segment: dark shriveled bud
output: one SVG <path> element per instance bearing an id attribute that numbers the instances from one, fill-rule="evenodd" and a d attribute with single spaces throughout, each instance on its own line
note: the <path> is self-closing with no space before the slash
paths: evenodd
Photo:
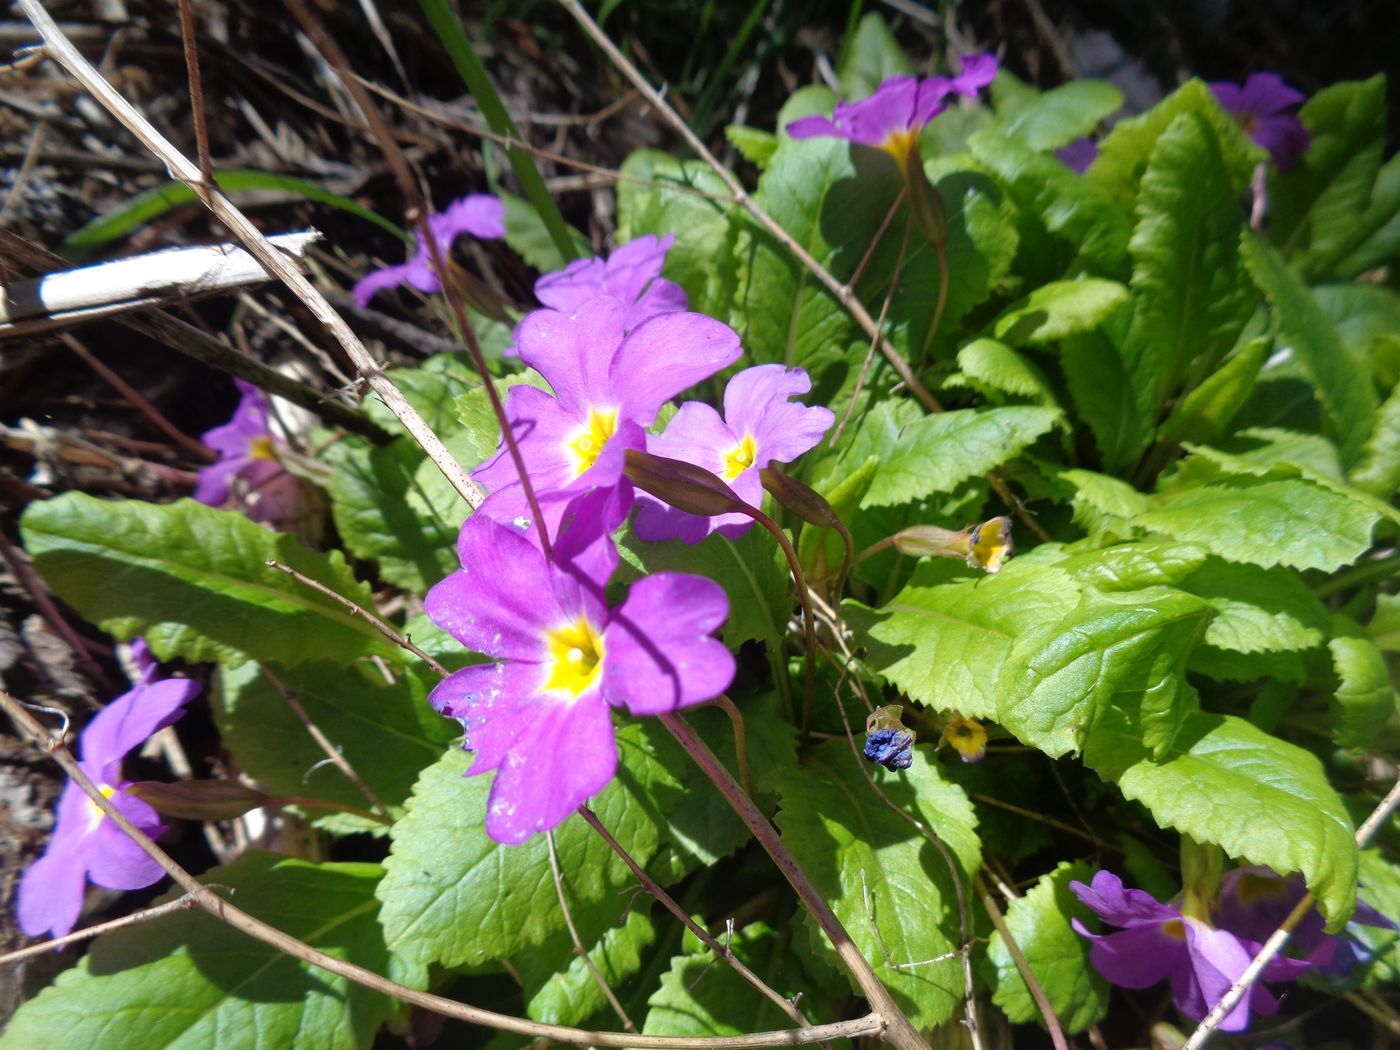
<path id="1" fill-rule="evenodd" d="M 256 789 L 232 781 L 206 780 L 169 783 L 150 781 L 135 782 L 126 789 L 149 804 L 164 817 L 205 821 L 231 820 L 268 804 L 271 798 Z"/>

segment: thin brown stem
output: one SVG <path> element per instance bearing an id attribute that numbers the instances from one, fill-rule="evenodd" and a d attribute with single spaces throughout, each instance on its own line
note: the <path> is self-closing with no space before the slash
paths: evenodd
<path id="1" fill-rule="evenodd" d="M 756 801 L 751 775 L 748 757 L 746 730 L 743 715 L 731 699 L 726 694 L 722 694 L 713 702 L 725 712 L 731 723 L 734 735 L 737 760 L 742 784 L 747 795 Z"/>
<path id="2" fill-rule="evenodd" d="M 187 911 L 199 906 L 194 897 L 187 893 L 174 900 L 140 910 L 125 916 L 105 922 L 0 955 L 0 966 L 56 950 L 70 944 L 80 942 L 124 928 L 141 924 L 178 911 Z"/>
<path id="3" fill-rule="evenodd" d="M 902 185 L 896 197 L 887 211 L 862 257 L 847 283 L 849 287 L 854 288 L 859 282 L 875 251 L 903 201 L 907 193 L 906 187 Z M 882 323 L 878 320 L 876 325 L 882 327 Z M 874 347 L 872 342 L 871 352 L 873 355 Z"/>
<path id="4" fill-rule="evenodd" d="M 620 1020 L 625 1030 L 635 1033 L 636 1027 L 585 947 L 579 934 L 568 903 L 564 887 L 563 876 L 558 860 L 554 834 L 551 829 L 545 833 L 552 876 L 561 910 L 577 956 L 589 971 L 595 983 Z"/>
<path id="5" fill-rule="evenodd" d="M 883 1038 L 899 1050 L 927 1050 L 927 1045 L 889 993 L 835 914 L 788 849 L 766 817 L 748 797 L 726 768 L 677 713 L 659 715 L 662 722 L 722 794 L 774 862 L 822 930 L 876 1013 L 884 1022 Z"/>
<path id="6" fill-rule="evenodd" d="M 380 993 L 454 1019 L 535 1038 L 582 1046 L 633 1047 L 649 1050 L 726 1050 L 799 1045 L 837 1039 L 877 1035 L 885 1029 L 885 1019 L 874 1013 L 858 1019 L 800 1029 L 763 1032 L 734 1037 L 662 1037 L 624 1032 L 594 1032 L 566 1026 L 544 1024 L 476 1007 L 402 985 L 356 965 L 327 954 L 270 925 L 224 900 L 173 860 L 143 832 L 134 826 L 88 777 L 62 741 L 50 735 L 16 698 L 0 689 L 0 705 L 29 740 L 54 758 L 63 770 L 109 819 L 157 864 L 211 916 L 289 956 Z"/>
<path id="7" fill-rule="evenodd" d="M 103 686 L 111 685 L 108 676 L 92 657 L 83 640 L 65 618 L 54 602 L 46 585 L 33 568 L 26 553 L 14 547 L 0 529 L 0 558 L 37 606 L 44 620 L 64 641 L 78 662 L 82 664 L 94 681 Z"/>
<path id="8" fill-rule="evenodd" d="M 422 650 L 408 638 L 400 634 L 389 624 L 345 596 L 339 594 L 330 588 L 275 560 L 268 560 L 266 564 L 316 591 L 337 601 L 353 615 L 363 619 L 374 627 L 391 643 L 412 653 L 427 664 L 432 671 L 440 677 L 447 677 L 450 672 L 437 660 Z"/>
<path id="9" fill-rule="evenodd" d="M 1031 968 L 1024 954 L 1008 926 L 991 893 L 978 877 L 976 884 L 977 892 L 994 926 L 1000 934 L 1005 945 L 1040 1012 L 1046 1025 L 1055 1050 L 1070 1050 L 1061 1025 L 1046 994 Z"/>
<path id="10" fill-rule="evenodd" d="M 370 803 L 373 808 L 378 810 L 386 819 L 393 820 L 388 808 L 357 772 L 343 754 L 325 735 L 307 713 L 294 692 L 264 665 L 261 671 L 307 730 L 313 739 L 327 757 Z"/>
<path id="11" fill-rule="evenodd" d="M 839 440 L 855 408 L 856 402 L 865 383 L 876 351 L 876 340 L 872 339 L 861 368 L 843 417 L 829 438 L 829 443 L 834 446 Z M 877 328 L 882 331 L 902 270 L 912 227 L 912 220 L 907 218 L 890 286 L 882 303 L 880 312 L 876 321 Z"/>
<path id="12" fill-rule="evenodd" d="M 922 344 L 918 360 L 918 368 L 922 371 L 927 365 L 928 355 L 944 314 L 949 286 L 949 273 L 946 243 L 940 240 L 932 242 L 939 262 L 939 283 L 935 311 L 928 331 Z"/>
<path id="13" fill-rule="evenodd" d="M 178 0 L 184 55 L 187 68 L 188 85 L 196 143 L 199 168 L 202 180 L 206 186 L 213 186 L 213 178 L 208 129 L 202 91 L 198 54 L 193 17 L 189 0 Z"/>
<path id="14" fill-rule="evenodd" d="M 814 618 L 809 589 L 798 557 L 790 542 L 777 523 L 761 512 L 751 507 L 744 507 L 745 512 L 774 536 L 786 558 L 793 576 L 803 614 L 804 636 L 804 693 L 801 729 L 804 735 L 808 732 L 812 705 L 815 679 L 815 661 L 817 649 Z"/>

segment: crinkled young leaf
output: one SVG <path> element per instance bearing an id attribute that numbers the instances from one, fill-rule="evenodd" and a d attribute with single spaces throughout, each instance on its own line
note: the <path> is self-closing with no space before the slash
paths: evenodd
<path id="1" fill-rule="evenodd" d="M 1369 203 L 1358 225 L 1359 239 L 1346 255 L 1332 264 L 1332 269 L 1341 277 L 1353 279 L 1381 266 L 1392 265 L 1400 254 L 1400 157 L 1392 156 L 1376 176 Z"/>
<path id="2" fill-rule="evenodd" d="M 312 659 L 348 663 L 363 655 L 393 653 L 393 649 L 371 625 L 348 612 L 335 598 L 323 595 L 265 563 L 274 559 L 364 607 L 373 605 L 368 586 L 356 580 L 339 552 L 313 553 L 288 534 L 270 532 L 237 513 L 215 510 L 187 498 L 171 504 L 99 500 L 77 491 L 30 504 L 21 518 L 21 535 L 36 568 L 56 594 L 103 630 L 124 639 L 143 634 L 158 659 L 181 657 L 192 662 L 217 661 L 236 664 L 252 658 L 291 665 Z"/>
<path id="3" fill-rule="evenodd" d="M 491 775 L 463 777 L 474 758 L 455 747 L 422 771 L 403 817 L 393 826 L 385 878 L 377 890 L 387 945 L 414 961 L 454 967 L 507 958 L 520 947 L 535 944 L 563 926 L 544 836 L 538 835 L 518 846 L 501 845 L 488 838 L 483 825 Z M 657 848 L 669 809 L 681 799 L 681 783 L 652 758 L 644 728 L 635 723 L 618 731 L 620 775 L 589 804 L 607 828 L 639 863 L 645 864 Z M 631 883 L 630 872 L 597 834 L 575 815 L 554 830 L 559 859 L 574 899 L 593 903 Z"/>
<path id="4" fill-rule="evenodd" d="M 1094 278 L 1082 278 L 1077 280 L 1059 281 L 1041 286 L 1024 299 L 1009 308 L 992 324 L 991 329 L 996 338 L 1010 346 L 1040 346 L 1061 340 L 1068 336 L 1092 330 L 1128 301 L 1128 290 L 1120 283 Z"/>
<path id="5" fill-rule="evenodd" d="M 1069 881 L 1088 882 L 1094 873 L 1084 861 L 1064 862 L 1045 875 L 1022 896 L 1011 901 L 1006 910 L 1006 923 L 1065 1031 L 1075 1035 L 1106 1017 L 1110 985 L 1089 962 L 1089 941 L 1075 932 L 1069 922 L 1074 916 L 1089 924 L 1093 914 L 1068 888 Z M 992 999 L 1014 1024 L 1040 1022 L 1041 1013 L 999 932 L 993 933 L 987 954 L 997 973 Z"/>
<path id="6" fill-rule="evenodd" d="M 1250 341 L 1224 361 L 1222 365 L 1184 397 L 1158 429 L 1158 439 L 1164 447 L 1186 442 L 1213 442 L 1225 437 L 1232 420 L 1248 400 L 1269 353 L 1269 342 L 1262 337 Z"/>
<path id="7" fill-rule="evenodd" d="M 1204 599 L 1215 613 L 1205 634 L 1205 642 L 1211 646 L 1243 653 L 1278 652 L 1310 649 L 1323 641 L 1327 627 L 1327 610 L 1294 572 L 1212 559 L 1178 584 L 1181 589 Z"/>
<path id="8" fill-rule="evenodd" d="M 123 1047 L 199 1047 L 208 1050 L 260 1050 L 269 1046 L 294 1050 L 369 1050 L 381 1025 L 398 1009 L 393 1000 L 264 945 L 197 909 L 175 913 L 100 937 L 83 960 L 15 1014 L 0 1044 L 6 1050 L 88 1050 Z M 318 949 L 420 990 L 427 986 L 427 969 L 387 949 L 373 892 L 384 870 L 378 864 L 314 863 L 252 850 L 228 866 L 212 868 L 202 879 L 232 892 L 237 906 Z"/>
<path id="9" fill-rule="evenodd" d="M 1029 399 L 1044 407 L 1059 409 L 1057 398 L 1043 372 L 1030 359 L 995 340 L 982 338 L 973 341 L 959 351 L 957 359 L 959 368 L 970 379 L 982 386 Z"/>
<path id="10" fill-rule="evenodd" d="M 1333 729 L 1334 738 L 1339 747 L 1373 749 L 1384 726 L 1396 712 L 1398 697 L 1383 653 L 1375 641 L 1365 636 L 1358 624 L 1338 615 L 1335 619 L 1338 628 L 1328 644 L 1338 684 L 1335 694 L 1340 716 Z"/>
<path id="11" fill-rule="evenodd" d="M 396 811 L 405 803 L 421 770 L 437 761 L 446 745 L 461 735 L 458 724 L 435 713 L 425 700 L 432 682 L 401 672 L 397 681 L 388 685 L 378 668 L 309 663 L 292 668 L 275 668 L 275 674 L 312 720 L 327 736 L 379 799 Z M 362 808 L 372 808 L 363 793 L 334 767 L 279 691 L 257 667 L 249 664 L 221 671 L 212 698 L 213 715 L 223 744 L 232 754 L 241 769 L 272 794 L 314 798 Z"/>
<path id="12" fill-rule="evenodd" d="M 1348 479 L 1360 489 L 1382 499 L 1391 498 L 1400 488 L 1400 384 L 1396 384 L 1377 414 L 1375 428 L 1362 449 L 1356 465 Z"/>
<path id="13" fill-rule="evenodd" d="M 1144 352 L 1134 367 L 1148 372 L 1158 380 L 1158 394 L 1152 411 L 1190 374 L 1209 375 L 1235 342 L 1259 297 L 1238 256 L 1242 215 L 1215 136 L 1205 117 L 1188 111 L 1175 118 L 1156 140 L 1148 167 L 1143 171 L 1137 203 L 1137 224 L 1129 246 L 1133 261 L 1134 321 Z"/>
<path id="14" fill-rule="evenodd" d="M 433 430 L 438 432 L 456 425 L 455 400 L 481 387 L 480 378 L 471 365 L 451 354 L 438 354 L 426 359 L 418 367 L 389 369 L 386 373 Z M 401 433 L 401 425 L 388 407 L 378 397 L 365 400 L 365 409 L 372 419 L 392 433 Z M 470 469 L 473 464 L 463 464 Z"/>
<path id="15" fill-rule="evenodd" d="M 1207 604 L 1191 595 L 1163 588 L 1136 592 L 1086 593 L 1078 608 L 1061 620 L 1045 622 L 1018 637 L 1006 659 L 997 685 L 997 721 L 1023 741 L 1054 758 L 1082 748 L 1101 711 L 1110 705 L 1136 711 L 1144 744 L 1159 754 L 1173 742 L 1184 720 L 1195 710 L 1195 693 L 1183 680 L 1186 658 L 1204 631 L 1210 615 Z"/>
<path id="16" fill-rule="evenodd" d="M 1106 778 L 1116 780 L 1126 798 L 1144 803 L 1160 826 L 1177 830 L 1199 842 L 1219 844 L 1235 860 L 1268 866 L 1280 873 L 1302 872 L 1325 917 L 1333 928 L 1352 913 L 1356 888 L 1357 857 L 1352 820 L 1315 755 L 1267 733 L 1238 717 L 1195 713 L 1182 728 L 1172 749 L 1156 761 L 1146 754 L 1130 712 L 1114 709 L 1102 715 L 1084 753 L 1085 762 Z"/>
<path id="17" fill-rule="evenodd" d="M 1207 554 L 1204 549 L 1193 545 L 1154 540 L 1126 542 L 1098 548 L 1091 539 L 1062 547 L 1057 557 L 1039 554 L 1046 544 L 1018 560 L 1045 557 L 1047 562 L 1072 575 L 1077 582 L 1104 592 L 1131 591 L 1157 586 L 1175 586 L 1188 577 L 1206 561 Z"/>
<path id="18" fill-rule="evenodd" d="M 776 818 L 785 844 L 836 913 L 858 947 L 916 1027 L 922 1028 L 948 1020 L 964 996 L 962 969 L 956 957 L 906 969 L 895 969 L 897 964 L 922 962 L 957 951 L 961 944 L 958 902 L 947 863 L 930 842 L 870 789 L 846 740 L 834 740 L 813 749 L 803 769 L 783 774 L 777 782 L 783 804 Z M 962 789 L 944 779 L 937 764 L 916 747 L 912 767 L 897 773 L 866 767 L 889 800 L 937 834 L 957 861 L 964 888 L 982 863 L 975 814 Z"/>
<path id="19" fill-rule="evenodd" d="M 1024 563 L 1018 559 L 1008 563 L 999 574 L 929 587 L 907 587 L 879 611 L 851 602 L 846 605 L 847 622 L 866 649 L 866 662 L 908 696 L 931 708 L 956 711 L 975 718 L 997 718 L 997 680 L 1000 667 L 1020 634 L 1047 620 L 1056 622 L 1076 604 L 1081 589 L 1060 569 Z"/>

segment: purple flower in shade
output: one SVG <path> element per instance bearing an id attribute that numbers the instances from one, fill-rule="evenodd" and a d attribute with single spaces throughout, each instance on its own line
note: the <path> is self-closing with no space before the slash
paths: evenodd
<path id="1" fill-rule="evenodd" d="M 499 239 L 505 236 L 503 203 L 496 197 L 486 194 L 471 194 L 451 203 L 444 211 L 430 214 L 427 221 L 430 232 L 444 260 L 448 260 L 452 245 L 458 236 L 465 233 L 481 239 Z M 433 269 L 431 252 L 419 232 L 416 236 L 417 250 L 406 263 L 373 271 L 354 284 L 352 293 L 358 306 L 364 308 L 377 292 L 406 283 L 424 294 L 441 293 L 441 284 Z"/>
<path id="2" fill-rule="evenodd" d="M 199 470 L 194 499 L 217 508 L 229 502 L 231 495 L 239 499 L 250 519 L 275 525 L 293 519 L 300 510 L 303 495 L 302 482 L 284 468 L 279 458 L 277 441 L 272 434 L 269 404 L 263 391 L 242 379 L 234 379 L 242 397 L 230 421 L 205 433 L 200 440 L 209 448 L 219 453 L 218 461 Z"/>
<path id="3" fill-rule="evenodd" d="M 1076 881 L 1069 884 L 1080 900 L 1108 923 L 1124 928 L 1106 935 L 1091 934 L 1077 919 L 1071 920 L 1075 931 L 1091 940 L 1090 961 L 1109 982 L 1128 989 L 1142 989 L 1170 979 L 1174 1003 L 1188 1017 L 1199 1022 L 1224 995 L 1260 950 L 1260 944 L 1182 913 L 1178 908 L 1160 903 L 1145 891 L 1125 888 L 1118 876 L 1099 870 L 1089 886 Z M 1225 1031 L 1242 1031 L 1248 1026 L 1250 1008 L 1269 1015 L 1277 1011 L 1277 999 L 1259 983 L 1225 1018 L 1220 1027 Z M 1263 971 L 1263 980 L 1290 981 L 1309 969 L 1309 963 L 1277 956 Z"/>
<path id="4" fill-rule="evenodd" d="M 1302 898 L 1307 889 L 1302 876 L 1296 873 L 1284 878 L 1266 867 L 1252 866 L 1233 870 L 1222 877 L 1215 917 L 1218 926 L 1249 940 L 1262 943 L 1272 935 Z M 1291 942 L 1319 972 L 1342 977 L 1361 961 L 1355 941 L 1344 931 L 1335 935 L 1327 934 L 1321 914 L 1314 908 L 1293 930 Z M 1359 899 L 1351 923 L 1394 930 L 1397 924 Z"/>
<path id="5" fill-rule="evenodd" d="M 1099 150 L 1098 144 L 1088 137 L 1081 137 L 1056 151 L 1056 156 L 1059 161 L 1079 175 L 1083 175 L 1097 158 Z"/>
<path id="6" fill-rule="evenodd" d="M 478 513 L 464 523 L 459 544 L 463 568 L 429 590 L 424 607 L 432 619 L 466 646 L 497 661 L 457 670 L 434 689 L 429 700 L 439 712 L 460 720 L 466 732 L 464 747 L 477 753 L 468 776 L 495 770 L 484 826 L 493 840 L 514 844 L 554 827 L 612 780 L 618 760 L 610 709 L 623 708 L 636 715 L 665 713 L 713 698 L 730 685 L 736 664 L 727 648 L 710 635 L 728 618 L 728 598 L 714 581 L 686 574 L 658 573 L 635 582 L 622 604 L 609 608 L 603 592 L 619 561 L 610 534 L 631 509 L 629 489 L 598 489 L 572 502 L 551 563 L 523 536 Z"/>
<path id="7" fill-rule="evenodd" d="M 25 872 L 19 884 L 17 904 L 19 926 L 27 936 L 65 935 L 73 929 L 81 912 L 86 881 L 115 890 L 135 890 L 159 881 L 165 872 L 104 814 L 73 781 L 68 782 L 60 795 L 54 832 L 45 853 Z M 128 783 L 121 778 L 121 763 L 126 754 L 181 716 L 183 707 L 201 692 L 201 684 L 187 679 L 155 680 L 155 667 L 142 641 L 135 644 L 141 676 L 131 690 L 104 707 L 80 734 L 78 754 L 81 768 L 132 824 L 153 838 L 165 831 L 153 807 L 124 790 Z"/>
<path id="8" fill-rule="evenodd" d="M 1221 106 L 1231 114 L 1254 143 L 1267 151 L 1280 171 L 1287 171 L 1311 145 L 1310 135 L 1297 116 L 1287 112 L 1304 101 L 1305 96 L 1287 85 L 1278 74 L 1269 72 L 1253 73 L 1242 86 L 1227 82 L 1212 82 L 1209 86 Z"/>
<path id="9" fill-rule="evenodd" d="M 687 310 L 688 296 L 680 286 L 660 276 L 667 254 L 676 239 L 672 233 L 662 237 L 648 235 L 637 238 L 616 249 L 606 258 L 578 259 L 568 264 L 564 270 L 540 276 L 535 285 L 535 294 L 540 302 L 550 309 L 572 314 L 589 299 L 599 296 L 611 296 L 631 305 L 623 324 L 625 331 L 630 331 L 653 315 Z"/>
<path id="10" fill-rule="evenodd" d="M 742 351 L 737 333 L 720 322 L 692 311 L 656 314 L 629 332 L 624 328 L 632 305 L 620 299 L 604 296 L 588 300 L 572 314 L 543 309 L 529 314 L 518 328 L 517 348 L 523 361 L 545 376 L 555 394 L 519 384 L 508 391 L 505 408 L 551 536 L 569 500 L 589 489 L 615 487 L 623 481 L 624 451 L 648 447 L 645 431 L 666 401 L 736 360 Z M 496 455 L 472 474 L 493 494 L 478 513 L 528 529 L 530 511 L 512 459 L 503 443 Z"/>
<path id="11" fill-rule="evenodd" d="M 962 57 L 963 72 L 954 78 L 901 76 L 885 79 L 870 97 L 856 102 L 837 103 L 831 118 L 815 115 L 802 118 L 787 125 L 786 130 L 792 138 L 837 137 L 862 145 L 883 149 L 903 165 L 922 129 L 946 108 L 945 100 L 953 93 L 972 98 L 995 78 L 997 70 L 996 58 L 990 54 L 975 54 Z"/>
<path id="12" fill-rule="evenodd" d="M 707 404 L 693 401 L 682 404 L 662 435 L 649 439 L 648 452 L 698 465 L 721 477 L 746 503 L 759 508 L 763 492 L 760 470 L 771 462 L 788 463 L 816 445 L 834 422 L 834 414 L 826 408 L 791 403 L 788 398 L 808 392 L 811 382 L 804 370 L 771 363 L 746 369 L 729 380 L 724 397 L 724 417 Z M 701 541 L 714 531 L 733 538 L 752 526 L 752 519 L 739 512 L 704 518 L 673 508 L 643 493 L 635 526 L 638 537 L 652 541 L 679 538 L 692 545 Z"/>

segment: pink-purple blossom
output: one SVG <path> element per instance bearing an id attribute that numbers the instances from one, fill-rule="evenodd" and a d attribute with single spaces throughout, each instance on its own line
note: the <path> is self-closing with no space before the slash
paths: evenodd
<path id="1" fill-rule="evenodd" d="M 444 261 L 449 258 L 451 248 L 457 237 L 465 233 L 480 239 L 499 239 L 505 236 L 503 202 L 489 194 L 471 194 L 453 202 L 443 211 L 429 215 L 427 222 L 431 234 Z M 406 283 L 424 294 L 441 293 L 441 283 L 433 267 L 433 255 L 420 233 L 416 233 L 416 251 L 405 263 L 373 271 L 355 283 L 351 292 L 357 304 L 363 309 L 377 292 Z"/>
<path id="2" fill-rule="evenodd" d="M 662 237 L 647 235 L 635 239 L 614 250 L 606 259 L 598 257 L 574 260 L 561 271 L 545 274 L 535 282 L 535 295 L 543 305 L 554 310 L 571 314 L 591 298 L 608 295 L 630 305 L 623 323 L 624 330 L 629 332 L 643 321 L 657 314 L 684 311 L 688 306 L 688 296 L 680 286 L 661 276 L 667 254 L 676 239 L 672 233 Z"/>
<path id="3" fill-rule="evenodd" d="M 117 890 L 139 890 L 160 880 L 164 871 L 70 780 L 60 795 L 54 832 L 45 853 L 24 873 L 18 889 L 17 906 L 19 927 L 27 936 L 65 935 L 73 929 L 81 913 L 86 882 Z M 165 830 L 154 808 L 124 789 L 131 783 L 122 778 L 121 764 L 126 754 L 181 716 L 183 707 L 201 692 L 201 684 L 187 679 L 155 679 L 156 668 L 141 641 L 136 644 L 140 677 L 132 689 L 109 704 L 88 724 L 79 737 L 78 758 L 83 771 L 130 822 L 153 839 Z"/>
<path id="4" fill-rule="evenodd" d="M 466 732 L 465 748 L 476 753 L 468 776 L 495 771 L 484 822 L 489 836 L 502 843 L 517 843 L 556 826 L 612 780 L 618 761 L 612 718 L 614 707 L 639 715 L 666 713 L 713 698 L 729 686 L 735 667 L 733 656 L 712 634 L 728 617 L 728 601 L 721 587 L 706 578 L 678 573 L 656 573 L 632 584 L 625 600 L 610 608 L 603 593 L 619 561 L 610 534 L 630 510 L 630 488 L 596 489 L 570 503 L 550 561 L 525 536 L 478 513 L 465 522 L 458 545 L 463 568 L 432 588 L 424 605 L 430 617 L 467 647 L 496 661 L 457 670 L 435 688 L 429 699 L 438 712 L 460 720 Z"/>
<path id="5" fill-rule="evenodd" d="M 1105 922 L 1123 929 L 1103 935 L 1090 933 L 1077 918 L 1071 921 L 1075 930 L 1091 941 L 1090 962 L 1111 984 L 1130 989 L 1143 989 L 1168 980 L 1176 1007 L 1189 1018 L 1199 1021 L 1218 1003 L 1260 950 L 1260 944 L 1162 903 L 1143 890 L 1125 888 L 1120 878 L 1104 870 L 1095 873 L 1091 885 L 1072 881 L 1069 888 Z M 1220 1028 L 1232 1032 L 1247 1029 L 1251 1009 L 1268 1015 L 1277 1011 L 1277 999 L 1260 983 L 1254 983 L 1249 994 L 1225 1016 Z M 1306 961 L 1275 957 L 1262 972 L 1262 980 L 1283 981 L 1295 979 L 1310 967 Z"/>
<path id="6" fill-rule="evenodd" d="M 1086 137 L 1080 137 L 1067 145 L 1057 150 L 1055 155 L 1060 162 L 1078 174 L 1083 175 L 1097 158 L 1099 151 L 1099 147 L 1093 139 Z"/>
<path id="7" fill-rule="evenodd" d="M 1287 85 L 1277 73 L 1262 72 L 1251 75 L 1242 86 L 1227 82 L 1211 82 L 1209 87 L 1222 107 L 1231 114 L 1254 143 L 1268 151 L 1276 167 L 1282 171 L 1287 171 L 1310 146 L 1311 138 L 1305 127 L 1292 110 L 1304 101 L 1305 96 Z"/>
<path id="8" fill-rule="evenodd" d="M 202 443 L 219 454 L 218 461 L 199 470 L 194 499 L 217 508 L 236 500 L 252 520 L 277 525 L 294 519 L 300 511 L 304 493 L 301 481 L 286 470 L 279 457 L 282 442 L 274 436 L 267 398 L 259 388 L 241 379 L 234 379 L 241 396 L 230 422 L 207 431 L 201 438 Z"/>
<path id="9" fill-rule="evenodd" d="M 632 305 L 620 299 L 604 296 L 587 300 L 573 314 L 543 309 L 527 315 L 516 332 L 520 358 L 547 379 L 554 393 L 519 384 L 508 391 L 505 406 L 521 455 L 552 535 L 569 500 L 587 490 L 622 485 L 624 451 L 648 447 L 645 431 L 666 401 L 736 360 L 742 352 L 738 335 L 725 324 L 695 312 L 673 312 L 654 315 L 629 332 L 625 327 Z M 495 456 L 472 474 L 493 494 L 481 511 L 503 523 L 527 522 L 530 512 L 514 463 L 503 443 Z"/>
<path id="10" fill-rule="evenodd" d="M 789 400 L 810 390 L 810 379 L 803 369 L 768 363 L 736 373 L 725 388 L 723 416 L 709 405 L 694 401 L 683 403 L 662 434 L 648 440 L 649 453 L 691 463 L 721 477 L 740 498 L 753 507 L 760 507 L 763 489 L 759 470 L 773 462 L 789 463 L 816 445 L 834 422 L 834 413 L 823 407 L 809 407 Z M 716 531 L 733 538 L 752 526 L 752 519 L 741 512 L 702 517 L 673 508 L 648 495 L 641 496 L 635 527 L 638 537 L 653 541 L 677 538 L 694 545 Z"/>
<path id="11" fill-rule="evenodd" d="M 885 79 L 870 97 L 859 101 L 838 103 L 830 117 L 815 115 L 802 118 L 787 125 L 786 130 L 792 138 L 837 137 L 862 145 L 883 149 L 904 164 L 920 131 L 946 108 L 946 99 L 953 94 L 973 97 L 993 80 L 998 69 L 994 55 L 984 53 L 962 57 L 963 72 L 953 78 L 900 76 Z"/>

